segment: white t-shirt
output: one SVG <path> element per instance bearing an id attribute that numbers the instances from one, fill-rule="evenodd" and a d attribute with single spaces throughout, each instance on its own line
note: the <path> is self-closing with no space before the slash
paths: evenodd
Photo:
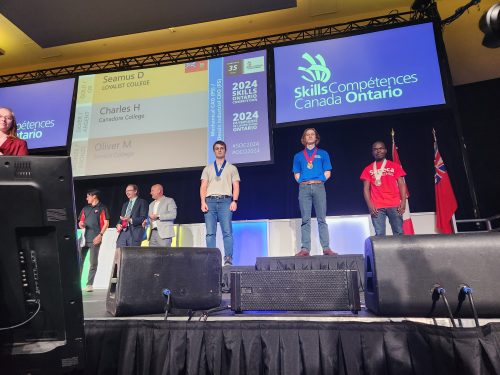
<path id="1" fill-rule="evenodd" d="M 201 180 L 206 180 L 208 183 L 206 196 L 215 195 L 225 195 L 232 196 L 232 183 L 235 181 L 240 181 L 240 177 L 237 168 L 227 161 L 226 164 L 219 178 L 217 177 L 214 165 L 213 163 L 208 165 L 204 168 L 201 176 Z"/>

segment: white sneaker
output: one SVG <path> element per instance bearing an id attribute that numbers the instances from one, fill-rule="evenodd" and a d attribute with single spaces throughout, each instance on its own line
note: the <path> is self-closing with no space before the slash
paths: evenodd
<path id="1" fill-rule="evenodd" d="M 88 285 L 82 290 L 85 292 L 93 292 L 93 287 L 92 285 Z"/>
<path id="2" fill-rule="evenodd" d="M 231 266 L 232 264 L 232 257 L 230 256 L 225 256 L 224 259 L 224 266 Z"/>

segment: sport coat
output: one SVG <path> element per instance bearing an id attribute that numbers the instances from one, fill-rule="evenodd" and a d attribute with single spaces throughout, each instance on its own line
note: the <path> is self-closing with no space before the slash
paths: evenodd
<path id="1" fill-rule="evenodd" d="M 142 226 L 143 221 L 146 220 L 147 216 L 148 205 L 147 201 L 143 199 L 138 197 L 135 202 L 131 212 L 130 217 L 132 221 L 125 230 L 130 230 L 133 241 L 142 241 L 144 238 L 145 230 Z M 125 216 L 127 207 L 129 201 L 128 200 L 123 204 L 120 216 Z M 121 220 L 117 223 L 121 224 Z"/>
<path id="2" fill-rule="evenodd" d="M 177 207 L 175 201 L 169 197 L 163 196 L 159 199 L 159 202 L 156 214 L 161 218 L 155 221 L 158 231 L 159 236 L 163 239 L 175 237 L 174 225 L 174 221 L 176 217 L 177 213 Z M 155 201 L 152 201 L 149 206 L 149 214 L 150 216 L 153 212 Z"/>

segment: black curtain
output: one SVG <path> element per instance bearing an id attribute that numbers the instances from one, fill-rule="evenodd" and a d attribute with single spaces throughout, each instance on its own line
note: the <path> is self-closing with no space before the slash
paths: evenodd
<path id="1" fill-rule="evenodd" d="M 500 107 L 499 103 L 500 85 L 500 79 L 496 79 L 456 87 L 458 106 L 473 175 L 478 197 L 480 211 L 482 217 L 488 217 L 493 215 L 500 214 L 500 158 L 497 154 L 500 140 Z"/>
<path id="2" fill-rule="evenodd" d="M 97 320 L 85 322 L 86 344 L 86 374 L 141 374 L 145 375 L 168 374 L 280 374 L 287 375 L 318 374 L 392 374 L 397 375 L 412 374 L 439 375 L 454 374 L 500 374 L 500 323 L 489 324 L 480 328 L 452 328 L 408 322 L 396 323 L 329 323 L 298 321 L 259 321 L 183 322 L 143 320 Z"/>

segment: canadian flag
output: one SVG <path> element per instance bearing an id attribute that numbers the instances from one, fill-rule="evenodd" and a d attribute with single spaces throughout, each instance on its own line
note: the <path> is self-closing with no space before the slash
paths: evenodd
<path id="1" fill-rule="evenodd" d="M 406 209 L 403 215 L 403 233 L 406 235 L 414 235 L 415 233 L 410 213 L 410 208 L 408 199 L 409 195 L 408 186 L 406 192 Z M 392 139 L 392 156 L 393 162 L 398 164 L 402 166 L 398 153 L 396 143 L 395 145 L 395 140 L 394 136 L 395 134 L 394 130 L 391 131 Z"/>

